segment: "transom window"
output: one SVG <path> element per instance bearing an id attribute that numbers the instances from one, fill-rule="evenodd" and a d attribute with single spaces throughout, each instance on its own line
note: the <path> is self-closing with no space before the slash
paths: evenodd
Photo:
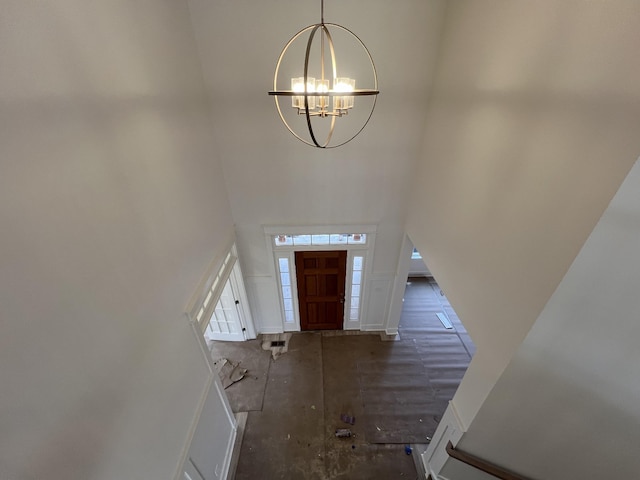
<path id="1" fill-rule="evenodd" d="M 294 246 L 307 246 L 312 245 L 316 246 L 329 245 L 365 245 L 367 242 L 367 234 L 363 233 L 351 233 L 347 234 L 305 234 L 293 235 L 279 234 L 273 236 L 275 247 Z"/>

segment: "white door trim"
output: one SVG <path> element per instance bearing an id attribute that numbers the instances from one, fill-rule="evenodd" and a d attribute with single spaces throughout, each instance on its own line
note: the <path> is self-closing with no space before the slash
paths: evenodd
<path id="1" fill-rule="evenodd" d="M 387 335 L 396 335 L 398 332 L 398 328 L 402 311 L 403 300 L 406 288 L 407 280 L 410 268 L 411 257 L 414 246 L 409 236 L 405 233 L 393 286 L 393 289 L 390 302 L 387 317 L 385 321 L 385 330 Z"/>
<path id="2" fill-rule="evenodd" d="M 282 331 L 300 331 L 300 324 L 297 285 L 295 266 L 294 251 L 326 251 L 347 250 L 347 264 L 345 288 L 345 303 L 343 325 L 343 330 L 361 330 L 366 317 L 369 295 L 369 282 L 375 243 L 376 225 L 368 225 L 354 224 L 352 225 L 312 225 L 304 226 L 300 225 L 292 226 L 263 226 L 267 248 L 272 258 L 272 273 L 277 285 L 281 317 Z M 275 246 L 274 235 L 296 235 L 347 234 L 360 233 L 367 235 L 367 240 L 365 244 L 311 245 L 305 245 Z M 282 287 L 278 264 L 278 258 L 288 258 L 294 309 L 294 322 L 290 323 L 285 322 L 285 316 L 283 304 Z M 364 264 L 362 275 L 359 311 L 359 317 L 357 321 L 350 321 L 350 307 L 354 256 L 362 256 Z"/>

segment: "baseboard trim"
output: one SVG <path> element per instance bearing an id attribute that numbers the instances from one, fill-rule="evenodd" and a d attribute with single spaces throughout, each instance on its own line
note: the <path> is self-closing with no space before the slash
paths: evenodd
<path id="1" fill-rule="evenodd" d="M 272 334 L 278 334 L 285 333 L 283 329 L 281 328 L 267 328 L 265 329 L 261 329 L 259 333 L 257 335 L 259 338 L 259 335 Z"/>
<path id="2" fill-rule="evenodd" d="M 361 331 L 376 332 L 380 332 L 384 333 L 385 329 L 383 324 L 377 324 L 375 325 L 368 325 L 361 327 Z"/>

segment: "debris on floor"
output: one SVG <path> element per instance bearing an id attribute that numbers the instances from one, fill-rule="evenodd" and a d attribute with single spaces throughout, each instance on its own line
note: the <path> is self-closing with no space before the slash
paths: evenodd
<path id="1" fill-rule="evenodd" d="M 244 378 L 248 371 L 247 369 L 241 368 L 239 363 L 235 363 L 225 358 L 221 358 L 214 361 L 214 367 L 218 373 L 222 384 L 225 389 Z"/>
<path id="2" fill-rule="evenodd" d="M 355 424 L 355 416 L 353 416 L 346 414 L 342 413 L 340 417 L 343 422 L 348 424 L 353 425 Z"/>
<path id="3" fill-rule="evenodd" d="M 336 437 L 341 438 L 347 438 L 352 436 L 352 434 L 351 430 L 347 429 L 336 429 L 335 434 Z"/>

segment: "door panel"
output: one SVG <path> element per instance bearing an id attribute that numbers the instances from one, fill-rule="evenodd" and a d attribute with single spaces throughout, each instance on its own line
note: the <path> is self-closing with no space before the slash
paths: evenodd
<path id="1" fill-rule="evenodd" d="M 238 302 L 230 277 L 227 281 L 225 285 L 219 300 L 215 307 L 205 332 L 205 337 L 207 340 L 230 341 L 245 341 L 242 321 L 238 307 Z"/>
<path id="2" fill-rule="evenodd" d="M 341 330 L 343 326 L 346 268 L 347 251 L 315 251 L 313 252 L 296 252 L 295 257 L 300 314 L 301 330 Z"/>

